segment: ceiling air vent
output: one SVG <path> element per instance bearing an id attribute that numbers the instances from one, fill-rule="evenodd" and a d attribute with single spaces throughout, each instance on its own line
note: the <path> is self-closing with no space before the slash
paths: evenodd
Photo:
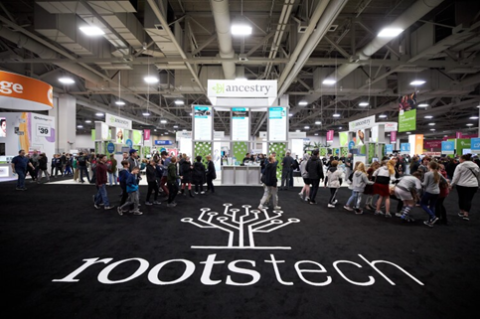
<path id="1" fill-rule="evenodd" d="M 338 26 L 339 25 L 331 25 L 328 30 L 328 32 L 335 32 L 337 30 Z"/>
<path id="2" fill-rule="evenodd" d="M 154 25 L 157 30 L 164 31 L 164 27 L 160 24 L 156 24 Z"/>

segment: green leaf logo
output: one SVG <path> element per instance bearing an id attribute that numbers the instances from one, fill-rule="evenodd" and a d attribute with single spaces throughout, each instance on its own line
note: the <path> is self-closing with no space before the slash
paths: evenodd
<path id="1" fill-rule="evenodd" d="M 216 85 L 212 87 L 213 91 L 217 94 L 220 94 L 225 93 L 225 85 L 223 84 L 217 83 Z"/>

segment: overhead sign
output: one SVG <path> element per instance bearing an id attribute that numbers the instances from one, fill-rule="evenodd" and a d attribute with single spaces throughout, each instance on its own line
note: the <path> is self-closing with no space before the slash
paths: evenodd
<path id="1" fill-rule="evenodd" d="M 426 149 L 441 148 L 441 145 L 442 141 L 440 140 L 432 140 L 428 141 L 424 141 L 424 148 Z"/>
<path id="2" fill-rule="evenodd" d="M 208 97 L 244 97 L 248 98 L 251 97 L 276 97 L 277 91 L 277 80 L 271 80 L 266 81 L 258 80 L 222 80 L 208 80 Z"/>
<path id="3" fill-rule="evenodd" d="M 411 152 L 410 151 L 410 143 L 401 143 L 401 152 L 404 153 L 406 152 L 407 153 Z"/>
<path id="4" fill-rule="evenodd" d="M 471 150 L 474 151 L 480 151 L 480 138 L 472 138 L 471 141 Z"/>
<path id="5" fill-rule="evenodd" d="M 350 122 L 349 123 L 349 131 L 355 131 L 363 129 L 372 128 L 375 123 L 375 116 L 371 116 L 367 117 Z"/>
<path id="6" fill-rule="evenodd" d="M 289 132 L 288 135 L 289 139 L 301 139 L 299 138 L 303 139 L 306 138 L 306 132 Z"/>
<path id="7" fill-rule="evenodd" d="M 416 130 L 417 104 L 416 97 L 416 93 L 412 93 L 404 96 L 399 99 L 399 115 L 398 119 L 399 127 L 399 132 L 403 132 L 412 131 Z"/>
<path id="8" fill-rule="evenodd" d="M 394 122 L 381 122 L 381 124 L 384 124 L 384 132 L 390 132 L 397 131 L 398 129 L 398 123 Z"/>
<path id="9" fill-rule="evenodd" d="M 385 154 L 392 154 L 393 152 L 393 144 L 386 144 L 385 147 Z"/>
<path id="10" fill-rule="evenodd" d="M 268 117 L 269 121 L 268 125 L 269 135 L 269 141 L 287 141 L 287 113 L 285 107 L 270 107 Z"/>
<path id="11" fill-rule="evenodd" d="M 209 106 L 194 106 L 194 140 L 208 140 L 206 141 L 212 140 L 212 129 L 213 125 L 212 108 Z"/>
<path id="12" fill-rule="evenodd" d="M 333 142 L 334 138 L 334 130 L 329 130 L 328 132 L 327 130 L 326 141 L 329 142 Z"/>
<path id="13" fill-rule="evenodd" d="M 13 73 L 2 71 L 0 71 L 0 106 L 5 109 L 27 110 L 38 111 L 49 110 L 53 108 L 53 88 L 49 84 L 35 79 Z"/>
<path id="14" fill-rule="evenodd" d="M 180 132 L 176 132 L 176 139 L 178 140 L 182 138 L 191 139 L 192 137 L 192 132 L 190 131 L 178 131 Z"/>
<path id="15" fill-rule="evenodd" d="M 442 142 L 441 153 L 444 154 L 454 154 L 455 148 L 455 142 L 453 141 L 444 141 Z"/>
<path id="16" fill-rule="evenodd" d="M 155 145 L 173 145 L 173 142 L 170 140 L 155 140 Z"/>
<path id="17" fill-rule="evenodd" d="M 108 126 L 126 129 L 132 129 L 132 121 L 118 116 L 107 113 L 105 115 L 105 122 Z"/>

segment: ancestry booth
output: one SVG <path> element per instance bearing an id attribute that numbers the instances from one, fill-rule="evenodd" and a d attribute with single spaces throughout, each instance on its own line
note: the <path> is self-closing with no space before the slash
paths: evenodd
<path id="1" fill-rule="evenodd" d="M 36 150 L 43 152 L 50 158 L 55 151 L 56 146 L 55 129 L 55 118 L 46 115 L 25 111 L 47 111 L 53 109 L 53 90 L 51 86 L 41 81 L 24 76 L 4 71 L 0 71 L 0 108 L 5 109 L 17 110 L 22 112 L 8 112 L 0 113 L 0 178 L 13 178 L 10 163 L 11 159 L 18 154 L 19 149 L 24 149 L 27 153 Z"/>

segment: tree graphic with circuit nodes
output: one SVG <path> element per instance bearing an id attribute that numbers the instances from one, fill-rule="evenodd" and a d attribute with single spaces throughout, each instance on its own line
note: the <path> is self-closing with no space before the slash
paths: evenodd
<path id="1" fill-rule="evenodd" d="M 231 203 L 225 203 L 224 206 L 223 214 L 213 211 L 209 208 L 200 208 L 201 214 L 197 219 L 189 217 L 181 219 L 182 222 L 191 224 L 199 228 L 206 229 L 215 229 L 228 233 L 228 238 L 227 245 L 203 246 L 191 246 L 192 249 L 243 249 L 266 250 L 288 250 L 292 247 L 282 246 L 257 246 L 255 240 L 255 234 L 261 234 L 270 233 L 277 230 L 292 224 L 301 222 L 296 218 L 290 218 L 285 221 L 281 219 L 283 215 L 283 211 L 279 210 L 275 210 L 269 214 L 268 209 L 257 210 L 259 209 L 254 209 L 249 205 L 242 205 L 243 210 L 238 208 L 233 208 Z"/>

